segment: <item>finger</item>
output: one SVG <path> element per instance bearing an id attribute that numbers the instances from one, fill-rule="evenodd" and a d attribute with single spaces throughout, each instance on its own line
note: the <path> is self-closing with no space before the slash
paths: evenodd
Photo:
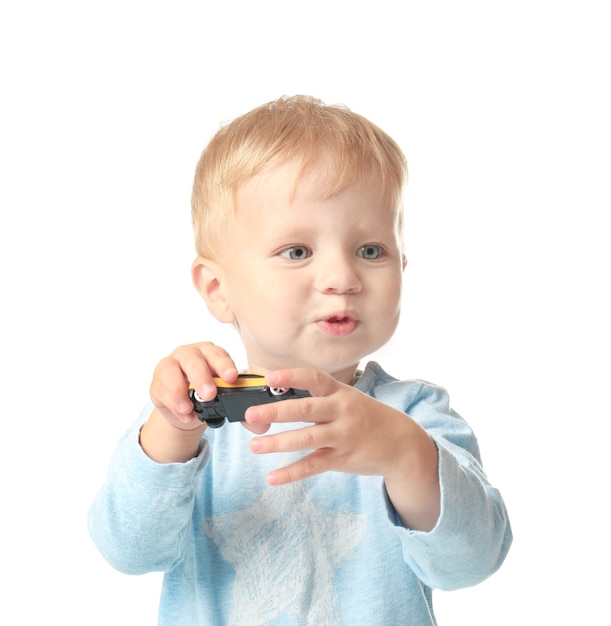
<path id="1" fill-rule="evenodd" d="M 212 377 L 217 376 L 230 383 L 235 381 L 238 376 L 238 371 L 233 360 L 225 350 L 208 342 L 178 348 L 172 355 L 178 360 L 186 380 L 194 387 L 202 399 L 211 401 L 216 395 L 216 387 Z"/>
<path id="2" fill-rule="evenodd" d="M 256 405 L 249 407 L 245 413 L 245 420 L 250 424 L 290 423 L 295 422 L 317 423 L 325 421 L 327 413 L 326 410 L 327 403 L 321 398 L 289 398 L 280 401 L 267 404 Z"/>
<path id="3" fill-rule="evenodd" d="M 156 407 L 153 411 L 153 415 L 156 413 L 160 414 L 165 420 L 172 424 L 177 428 L 189 431 L 202 428 L 204 429 L 208 426 L 200 421 L 194 412 L 193 413 L 178 416 L 165 407 Z"/>
<path id="4" fill-rule="evenodd" d="M 273 486 L 286 484 L 302 480 L 323 473 L 332 469 L 332 463 L 333 451 L 330 449 L 319 449 L 296 462 L 284 467 L 274 470 L 267 475 L 267 483 Z"/>
<path id="5" fill-rule="evenodd" d="M 211 372 L 215 375 L 230 383 L 235 381 L 238 376 L 238 370 L 235 363 L 227 351 L 220 347 L 210 342 L 204 342 L 195 345 L 203 356 Z"/>
<path id="6" fill-rule="evenodd" d="M 276 370 L 268 372 L 266 376 L 267 384 L 272 387 L 288 387 L 306 390 L 310 392 L 312 396 L 319 397 L 331 395 L 342 384 L 337 381 L 329 374 L 317 370 L 304 368 L 295 368 L 284 370 Z"/>
<path id="7" fill-rule="evenodd" d="M 155 369 L 150 391 L 153 402 L 160 409 L 165 409 L 183 421 L 193 417 L 193 406 L 188 394 L 188 384 L 191 383 L 203 400 L 211 400 L 216 396 L 217 390 L 213 380 L 213 374 L 221 373 L 228 379 L 237 378 L 238 373 L 234 363 L 225 350 L 209 343 L 203 343 L 183 346 L 179 347 L 168 357 L 161 360 Z"/>
<path id="8" fill-rule="evenodd" d="M 154 405 L 165 413 L 162 409 L 167 409 L 172 414 L 181 419 L 189 417 L 193 411 L 193 406 L 188 397 L 187 385 L 184 374 L 179 364 L 175 359 L 168 357 L 160 362 L 156 368 L 150 388 L 150 396 Z"/>
<path id="9" fill-rule="evenodd" d="M 318 425 L 314 426 L 309 426 L 292 431 L 261 437 L 253 438 L 250 442 L 249 446 L 252 452 L 259 454 L 264 454 L 280 452 L 291 452 L 312 450 L 327 447 L 327 430 L 326 425 Z"/>
<path id="10" fill-rule="evenodd" d="M 269 424 L 250 424 L 246 422 L 241 422 L 243 427 L 253 433 L 257 435 L 261 435 L 265 433 L 269 430 L 270 426 Z"/>

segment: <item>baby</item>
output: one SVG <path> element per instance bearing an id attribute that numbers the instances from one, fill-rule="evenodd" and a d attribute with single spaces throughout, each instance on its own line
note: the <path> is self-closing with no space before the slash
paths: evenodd
<path id="1" fill-rule="evenodd" d="M 126 573 L 164 572 L 159 625 L 232 624 L 433 624 L 432 588 L 452 589 L 477 584 L 499 568 L 511 544 L 511 530 L 502 498 L 483 473 L 476 438 L 464 420 L 450 408 L 446 390 L 419 380 L 398 381 L 372 361 L 361 370 L 360 362 L 391 339 L 399 321 L 405 257 L 402 238 L 402 194 L 406 176 L 406 159 L 397 144 L 377 126 L 342 106 L 328 106 L 310 97 L 292 97 L 265 104 L 221 128 L 202 153 L 194 179 L 192 211 L 198 257 L 192 266 L 193 283 L 217 321 L 234 325 L 245 348 L 249 372 L 265 375 L 267 386 L 306 390 L 310 396 L 249 407 L 242 422 L 211 429 L 198 418 L 188 394 L 190 385 L 204 401 L 217 396 L 216 377 L 233 384 L 239 375 L 234 361 L 226 351 L 210 342 L 181 346 L 156 366 L 151 387 L 151 403 L 117 446 L 106 481 L 90 509 L 90 531 L 100 550 L 113 566 Z"/>

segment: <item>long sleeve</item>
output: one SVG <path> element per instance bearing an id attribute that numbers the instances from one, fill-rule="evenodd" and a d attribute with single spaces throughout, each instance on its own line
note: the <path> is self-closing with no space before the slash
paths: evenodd
<path id="1" fill-rule="evenodd" d="M 476 584 L 494 572 L 503 561 L 511 543 L 511 530 L 501 495 L 489 483 L 483 471 L 476 438 L 466 422 L 450 408 L 447 394 L 442 388 L 419 381 L 398 381 L 370 362 L 355 387 L 400 410 L 422 424 L 438 446 L 442 506 L 438 522 L 431 532 L 414 531 L 402 526 L 384 490 L 383 477 L 330 472 L 288 485 L 270 487 L 265 480 L 269 471 L 297 460 L 303 453 L 256 455 L 248 451 L 252 433 L 237 423 L 205 431 L 199 455 L 186 463 L 161 465 L 148 458 L 139 446 L 139 429 L 151 410 L 150 405 L 117 446 L 105 483 L 92 504 L 89 519 L 90 532 L 101 553 L 117 570 L 132 574 L 163 570 L 164 578 L 159 613 L 159 626 L 191 626 L 196 623 L 231 624 L 403 623 L 418 626 L 435 626 L 432 604 L 432 588 L 452 589 Z M 303 427 L 299 424 L 276 424 L 272 433 Z"/>
<path id="2" fill-rule="evenodd" d="M 506 509 L 499 491 L 489 483 L 482 467 L 478 443 L 470 427 L 450 406 L 448 394 L 443 388 L 421 381 L 402 382 L 387 378 L 386 374 L 374 366 L 378 383 L 373 390 L 375 397 L 402 410 L 423 426 L 436 443 L 439 454 L 439 477 L 441 489 L 441 513 L 437 525 L 429 532 L 413 531 L 402 526 L 388 501 L 390 516 L 402 544 L 404 559 L 421 580 L 429 586 L 449 590 L 477 584 L 495 572 L 501 565 L 512 543 L 512 533 Z"/>
<path id="3" fill-rule="evenodd" d="M 120 441 L 112 459 L 106 481 L 94 500 L 89 513 L 89 531 L 99 550 L 112 566 L 125 573 L 138 574 L 154 571 L 167 571 L 182 557 L 189 536 L 194 501 L 201 470 L 208 458 L 208 444 L 204 441 L 197 457 L 186 463 L 160 465 L 148 458 L 139 445 L 139 431 L 143 421 L 139 419 Z M 143 413 L 148 415 L 152 407 L 147 407 Z"/>

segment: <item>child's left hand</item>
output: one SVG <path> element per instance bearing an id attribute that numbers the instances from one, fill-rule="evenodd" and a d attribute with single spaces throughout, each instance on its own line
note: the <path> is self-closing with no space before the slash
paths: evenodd
<path id="1" fill-rule="evenodd" d="M 289 483 L 331 470 L 356 474 L 375 475 L 385 475 L 400 459 L 405 453 L 405 445 L 396 445 L 402 439 L 401 432 L 409 429 L 409 419 L 403 414 L 322 372 L 303 369 L 293 369 L 267 373 L 267 384 L 276 387 L 290 387 L 308 390 L 313 397 L 250 407 L 246 413 L 246 421 L 253 425 L 269 425 L 273 423 L 305 422 L 311 424 L 301 429 L 251 439 L 250 449 L 255 453 L 288 452 L 313 450 L 311 454 L 288 466 L 271 472 L 267 480 L 274 485 Z"/>
<path id="2" fill-rule="evenodd" d="M 276 423 L 305 422 L 308 426 L 287 432 L 256 437 L 251 440 L 250 449 L 257 454 L 313 450 L 310 454 L 289 465 L 270 472 L 267 478 L 271 485 L 286 484 L 328 471 L 336 471 L 354 474 L 383 476 L 390 498 L 401 517 L 414 518 L 413 503 L 419 507 L 426 502 L 428 525 L 432 527 L 438 515 L 439 495 L 436 446 L 424 429 L 407 415 L 322 372 L 303 368 L 269 372 L 266 381 L 271 386 L 307 389 L 313 397 L 250 407 L 246 413 L 246 422 L 259 427 Z"/>

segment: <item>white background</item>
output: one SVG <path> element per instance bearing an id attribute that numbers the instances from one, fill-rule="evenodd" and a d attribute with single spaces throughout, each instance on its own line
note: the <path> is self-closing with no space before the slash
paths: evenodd
<path id="1" fill-rule="evenodd" d="M 227 1 L 219 2 L 85 2 L 4 2 L 0 11 L 0 212 L 2 437 L 0 447 L 2 569 L 4 573 L 0 618 L 2 624 L 154 624 L 161 576 L 128 577 L 112 570 L 99 555 L 86 533 L 87 508 L 104 475 L 114 444 L 145 404 L 153 365 L 178 344 L 211 338 L 242 358 L 233 332 L 212 322 L 190 284 L 190 264 L 194 256 L 189 213 L 190 185 L 198 154 L 220 123 L 281 95 L 303 93 L 346 105 L 373 120 L 400 142 L 410 162 L 406 225 L 408 263 L 402 327 L 379 359 L 394 376 L 426 378 L 449 388 L 454 406 L 476 429 L 489 477 L 501 489 L 510 511 L 516 541 L 504 566 L 495 576 L 473 589 L 435 595 L 440 625 L 599 624 L 611 622 L 607 593 L 609 548 L 608 471 L 604 438 L 609 422 L 609 173 L 611 164 L 610 25 L 600 1 L 334 2 Z"/>

